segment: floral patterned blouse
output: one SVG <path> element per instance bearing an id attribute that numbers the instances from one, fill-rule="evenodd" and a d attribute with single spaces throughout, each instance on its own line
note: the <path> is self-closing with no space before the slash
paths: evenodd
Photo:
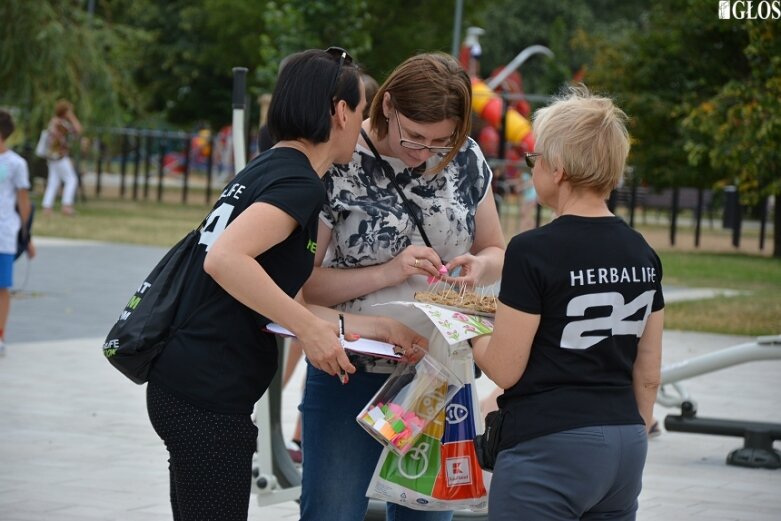
<path id="1" fill-rule="evenodd" d="M 426 245 L 399 195 L 370 150 L 358 144 L 351 162 L 345 165 L 336 165 L 323 177 L 328 198 L 320 217 L 322 222 L 332 230 L 331 240 L 322 266 L 336 268 L 357 268 L 386 263 L 410 245 Z M 410 202 L 435 250 L 444 262 L 469 251 L 475 239 L 475 216 L 478 206 L 486 198 L 493 174 L 480 147 L 469 137 L 455 158 L 441 171 L 434 174 L 406 167 L 398 158 L 383 157 L 392 167 L 398 184 Z M 430 335 L 434 329 L 423 314 L 415 309 L 397 306 L 371 306 L 392 301 L 413 301 L 415 292 L 427 289 L 427 276 L 413 276 L 400 285 L 384 289 L 336 306 L 348 312 L 392 316 L 425 335 Z M 425 167 L 432 168 L 438 163 L 440 156 L 432 156 Z"/>

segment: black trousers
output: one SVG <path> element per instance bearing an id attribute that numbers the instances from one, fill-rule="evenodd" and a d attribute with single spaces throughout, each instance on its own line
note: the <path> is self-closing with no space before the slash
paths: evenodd
<path id="1" fill-rule="evenodd" d="M 147 408 L 153 428 L 164 442 L 169 454 L 170 495 L 174 521 L 247 521 L 251 485 L 252 457 L 256 449 L 258 432 L 249 415 L 220 414 L 199 408 L 177 397 L 158 385 L 150 382 L 147 386 Z"/>

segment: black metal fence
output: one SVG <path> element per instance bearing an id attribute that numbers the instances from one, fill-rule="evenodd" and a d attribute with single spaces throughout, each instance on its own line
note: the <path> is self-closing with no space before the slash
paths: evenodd
<path id="1" fill-rule="evenodd" d="M 678 240 L 678 230 L 683 227 L 681 220 L 685 215 L 687 227 L 693 226 L 694 248 L 700 248 L 704 223 L 712 229 L 718 226 L 731 232 L 731 243 L 736 248 L 740 248 L 744 226 L 744 218 L 747 212 L 751 212 L 753 221 L 758 223 L 758 249 L 764 251 L 768 232 L 768 221 L 771 217 L 771 207 L 767 197 L 761 200 L 756 207 L 748 208 L 740 204 L 738 188 L 730 185 L 719 191 L 698 187 L 678 187 L 656 188 L 643 185 L 629 172 L 625 184 L 611 193 L 607 203 L 611 211 L 616 212 L 621 209 L 629 225 L 647 224 L 650 216 L 654 217 L 653 222 L 667 221 L 669 228 L 669 244 L 675 246 Z M 518 161 L 490 159 L 494 173 L 494 190 L 500 215 L 510 195 L 527 195 L 532 188 L 530 174 L 527 168 Z M 534 227 L 542 225 L 543 208 L 535 202 L 534 215 Z"/>
<path id="2" fill-rule="evenodd" d="M 83 200 L 92 196 L 99 198 L 106 195 L 135 200 L 178 201 L 185 204 L 202 202 L 211 205 L 216 194 L 233 175 L 233 153 L 229 135 L 204 131 L 189 133 L 185 132 L 128 128 L 104 128 L 95 130 L 82 141 L 82 146 L 73 146 L 74 162 L 80 177 L 80 196 Z M 630 172 L 624 185 L 612 193 L 608 202 L 612 212 L 622 208 L 630 226 L 635 227 L 640 217 L 644 225 L 651 214 L 657 223 L 661 215 L 669 220 L 669 240 L 671 245 L 676 245 L 681 215 L 686 215 L 687 226 L 694 226 L 694 247 L 700 247 L 703 222 L 706 217 L 710 227 L 714 228 L 714 219 L 720 214 L 722 228 L 731 230 L 733 247 L 740 246 L 746 208 L 740 205 L 737 188 L 731 186 L 719 192 L 699 187 L 675 187 L 660 189 L 641 185 Z M 517 194 L 534 197 L 529 170 L 521 161 L 490 159 L 494 174 L 494 190 L 501 215 L 509 204 L 518 202 Z M 759 249 L 764 251 L 770 214 L 768 200 L 764 199 L 753 211 L 755 221 L 759 220 Z M 46 177 L 46 162 L 32 155 L 30 146 L 21 151 L 28 159 L 34 177 Z M 541 226 L 543 217 L 542 208 L 533 201 L 533 226 Z M 251 146 L 250 155 L 255 153 Z"/>
<path id="3" fill-rule="evenodd" d="M 196 196 L 206 204 L 212 204 L 215 194 L 233 174 L 233 160 L 229 138 L 206 131 L 188 132 L 126 128 L 107 128 L 94 130 L 83 137 L 80 144 L 73 143 L 72 155 L 79 178 L 79 195 L 82 200 L 108 195 L 137 200 L 152 200 L 163 201 L 166 194 L 184 203 L 200 202 L 192 199 Z M 46 162 L 32 154 L 30 147 L 26 147 L 20 152 L 27 157 L 33 178 L 47 178 Z"/>

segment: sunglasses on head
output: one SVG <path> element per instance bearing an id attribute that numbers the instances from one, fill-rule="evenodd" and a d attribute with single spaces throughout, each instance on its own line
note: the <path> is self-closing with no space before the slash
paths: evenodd
<path id="1" fill-rule="evenodd" d="M 533 169 L 535 165 L 536 161 L 538 157 L 542 156 L 542 154 L 540 153 L 526 153 L 525 156 L 525 162 L 528 168 Z"/>
<path id="2" fill-rule="evenodd" d="M 332 57 L 338 58 L 338 66 L 328 91 L 329 93 L 330 106 L 331 114 L 335 114 L 335 105 L 334 98 L 336 94 L 335 89 L 336 91 L 337 82 L 342 68 L 345 63 L 349 65 L 353 62 L 353 59 L 345 49 L 338 47 L 329 47 L 324 51 Z"/>

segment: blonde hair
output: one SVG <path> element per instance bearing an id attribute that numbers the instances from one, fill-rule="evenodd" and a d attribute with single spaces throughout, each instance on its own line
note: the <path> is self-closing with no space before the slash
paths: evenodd
<path id="1" fill-rule="evenodd" d="M 370 125 L 381 140 L 388 134 L 388 122 L 384 114 L 382 105 L 385 93 L 389 93 L 393 107 L 404 116 L 418 123 L 436 123 L 450 119 L 456 121 L 456 126 L 451 144 L 453 148 L 432 171 L 439 172 L 455 157 L 469 135 L 471 123 L 471 82 L 467 73 L 455 59 L 449 55 L 439 52 L 415 55 L 407 59 L 395 69 L 380 87 L 373 99 L 370 111 Z"/>
<path id="2" fill-rule="evenodd" d="M 568 181 L 573 187 L 586 188 L 606 195 L 621 182 L 630 148 L 629 134 L 626 127 L 628 117 L 610 98 L 594 95 L 584 85 L 580 84 L 570 88 L 547 107 L 537 110 L 533 117 L 533 130 L 535 138 L 535 151 L 542 154 L 541 158 L 552 168 L 563 168 Z"/>

